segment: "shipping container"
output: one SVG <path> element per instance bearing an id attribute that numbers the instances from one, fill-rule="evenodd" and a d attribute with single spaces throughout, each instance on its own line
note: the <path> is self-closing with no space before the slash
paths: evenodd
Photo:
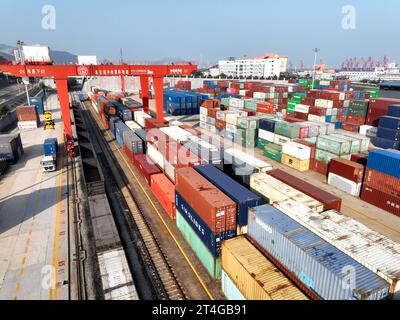
<path id="1" fill-rule="evenodd" d="M 6 162 L 8 164 L 14 164 L 18 162 L 18 161 L 22 156 L 24 152 L 24 151 L 21 140 L 20 134 L 5 134 L 1 135 L 0 136 L 0 158 L 3 158 Z"/>
<path id="2" fill-rule="evenodd" d="M 381 191 L 367 185 L 363 185 L 361 193 L 361 199 L 364 201 L 374 205 L 378 207 L 399 217 L 400 217 L 400 197 L 395 196 L 392 194 Z"/>
<path id="3" fill-rule="evenodd" d="M 39 122 L 39 117 L 38 112 L 34 104 L 30 106 L 19 106 L 15 108 L 16 112 L 18 121 L 34 121 Z"/>
<path id="4" fill-rule="evenodd" d="M 164 174 L 160 173 L 161 174 L 154 174 L 150 176 L 150 180 L 152 192 L 170 217 L 170 218 L 175 219 L 175 205 L 174 196 L 175 190 L 174 185 Z"/>
<path id="5" fill-rule="evenodd" d="M 387 128 L 382 127 L 378 127 L 377 130 L 377 137 L 389 140 L 395 141 L 399 141 L 400 139 L 400 130 L 395 130 Z"/>
<path id="6" fill-rule="evenodd" d="M 363 178 L 364 168 L 362 165 L 352 161 L 340 158 L 336 158 L 331 160 L 329 170 L 330 173 L 333 173 L 340 176 L 350 180 L 356 183 L 358 183 L 362 182 Z"/>
<path id="7" fill-rule="evenodd" d="M 176 189 L 188 203 L 203 219 L 214 233 L 220 233 L 229 230 L 236 230 L 237 224 L 236 218 L 237 212 L 237 206 L 232 200 L 195 170 L 189 167 L 176 170 Z"/>
<path id="8" fill-rule="evenodd" d="M 378 127 L 386 128 L 394 130 L 399 130 L 400 128 L 400 118 L 396 117 L 387 116 L 383 116 L 379 118 L 379 122 Z"/>
<path id="9" fill-rule="evenodd" d="M 247 229 L 248 209 L 263 204 L 263 200 L 258 196 L 251 192 L 243 186 L 228 176 L 220 170 L 211 165 L 201 165 L 195 167 L 195 170 L 218 188 L 235 202 L 237 206 L 237 225 L 238 223 L 237 233 L 240 234 L 246 233 Z"/>
<path id="10" fill-rule="evenodd" d="M 383 235 L 373 230 L 361 223 L 334 210 L 330 210 L 322 213 L 317 214 L 311 211 L 307 208 L 290 201 L 285 201 L 276 206 L 279 209 L 296 221 L 357 261 L 381 277 L 391 285 L 390 291 L 394 299 L 400 299 L 400 245 Z"/>
<path id="11" fill-rule="evenodd" d="M 224 241 L 222 247 L 221 264 L 223 270 L 246 299 L 251 300 L 308 300 L 306 296 L 272 263 L 257 250 L 248 240 L 243 237 L 235 238 Z"/>
<path id="12" fill-rule="evenodd" d="M 278 169 L 275 169 L 268 172 L 268 174 L 275 178 L 304 193 L 314 199 L 321 202 L 324 206 L 324 210 L 334 209 L 340 212 L 341 204 L 342 200 L 338 197 L 323 190 L 301 179 L 289 174 L 282 170 Z"/>
<path id="13" fill-rule="evenodd" d="M 300 160 L 309 160 L 311 156 L 311 148 L 302 144 L 300 144 L 292 141 L 287 143 L 283 144 L 282 149 L 282 153 L 283 153 L 289 156 L 296 158 Z"/>
<path id="14" fill-rule="evenodd" d="M 350 142 L 340 138 L 334 137 L 330 135 L 321 135 L 319 136 L 318 136 L 316 145 L 317 149 L 320 149 L 341 156 L 341 155 L 350 154 L 351 144 Z"/>
<path id="15" fill-rule="evenodd" d="M 151 175 L 161 173 L 160 169 L 156 166 L 152 160 L 144 154 L 135 154 L 134 157 L 134 163 L 136 167 L 141 174 L 145 179 L 150 187 L 151 184 Z"/>
<path id="16" fill-rule="evenodd" d="M 282 152 L 281 163 L 286 165 L 298 171 L 303 172 L 308 171 L 310 166 L 310 160 L 301 160 L 297 158 L 293 157 Z"/>
<path id="17" fill-rule="evenodd" d="M 390 175 L 368 168 L 367 167 L 365 174 L 364 180 L 364 184 L 368 186 L 386 193 L 392 194 L 393 196 L 400 197 L 400 179 Z"/>
<path id="18" fill-rule="evenodd" d="M 186 220 L 183 217 L 182 213 L 176 208 L 176 223 L 178 228 L 187 242 L 190 246 L 198 258 L 212 278 L 217 279 L 221 279 L 221 261 L 220 257 L 213 256 L 206 246 L 197 235 Z"/>
<path id="19" fill-rule="evenodd" d="M 351 180 L 345 178 L 339 175 L 329 172 L 328 177 L 328 184 L 333 186 L 345 192 L 354 196 L 359 196 L 361 191 L 362 183 L 357 183 Z"/>
<path id="20" fill-rule="evenodd" d="M 250 187 L 253 191 L 261 196 L 270 204 L 284 200 L 289 199 L 295 200 L 305 205 L 316 212 L 320 212 L 324 211 L 324 207 L 322 203 L 308 196 L 302 192 L 275 178 L 270 175 L 263 173 L 256 173 L 251 175 L 250 182 Z"/>
<path id="21" fill-rule="evenodd" d="M 222 268 L 221 279 L 221 289 L 227 300 L 246 300 L 246 299 L 240 291 L 232 280 Z"/>
<path id="22" fill-rule="evenodd" d="M 350 257 L 307 229 L 284 213 L 268 205 L 250 209 L 249 224 L 249 236 L 256 242 L 304 285 L 322 299 L 329 300 L 380 300 L 386 298 L 389 292 L 389 284 L 380 277 Z M 352 285 L 348 284 L 349 276 L 347 271 L 351 271 L 357 281 Z"/>
<path id="23" fill-rule="evenodd" d="M 369 153 L 367 165 L 367 168 L 375 170 L 395 177 L 400 179 L 400 151 L 394 150 L 374 150 Z"/>
<path id="24" fill-rule="evenodd" d="M 46 139 L 45 139 L 43 144 L 44 156 L 48 156 L 55 155 L 57 154 L 58 146 L 57 138 L 48 138 Z"/>

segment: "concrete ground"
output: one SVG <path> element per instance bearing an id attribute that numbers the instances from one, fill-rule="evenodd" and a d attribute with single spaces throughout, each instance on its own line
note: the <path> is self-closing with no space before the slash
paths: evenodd
<path id="1" fill-rule="evenodd" d="M 50 137 L 57 137 L 60 144 L 62 140 L 62 125 L 60 111 L 57 99 L 54 95 L 49 98 L 48 106 L 52 109 L 56 124 L 56 130 L 43 130 L 43 126 L 33 130 L 20 132 L 25 153 L 16 165 L 10 166 L 6 175 L 0 178 L 0 299 L 42 300 L 53 299 L 68 299 L 68 293 L 68 275 L 67 218 L 67 199 L 66 170 L 63 165 L 63 157 L 59 155 L 57 171 L 53 173 L 43 173 L 40 165 L 40 161 L 43 155 L 43 139 Z"/>

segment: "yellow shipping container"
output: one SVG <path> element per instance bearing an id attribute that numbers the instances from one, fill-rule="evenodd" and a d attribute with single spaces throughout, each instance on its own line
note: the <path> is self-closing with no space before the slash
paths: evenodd
<path id="1" fill-rule="evenodd" d="M 282 153 L 281 162 L 281 163 L 286 165 L 301 172 L 308 171 L 310 166 L 310 160 L 301 160 L 297 158 L 292 157 L 286 154 Z"/>
<path id="2" fill-rule="evenodd" d="M 306 296 L 255 247 L 244 237 L 237 237 L 224 241 L 222 245 L 221 260 L 222 268 L 229 276 L 246 299 L 251 300 L 309 300 Z"/>

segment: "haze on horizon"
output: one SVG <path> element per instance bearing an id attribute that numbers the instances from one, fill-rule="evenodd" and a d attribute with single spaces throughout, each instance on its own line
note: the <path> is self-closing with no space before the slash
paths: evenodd
<path id="1" fill-rule="evenodd" d="M 228 1 L 216 0 L 191 1 L 177 0 L 130 1 L 116 0 L 112 1 L 98 0 L 79 1 L 35 0 L 22 3 L 9 0 L 2 0 L 1 43 L 15 46 L 16 40 L 22 40 L 26 43 L 47 45 L 56 50 L 64 50 L 78 55 L 95 54 L 101 60 L 106 59 L 117 62 L 123 47 L 124 58 L 129 61 L 143 61 L 160 60 L 168 57 L 194 61 L 205 65 L 232 56 L 239 58 L 245 55 L 250 56 L 271 52 L 286 54 L 294 66 L 299 66 L 301 59 L 307 68 L 313 64 L 313 54 L 312 49 L 316 47 L 320 49 L 319 58 L 330 67 L 339 66 L 347 58 L 351 57 L 382 59 L 385 54 L 390 61 L 399 59 L 399 46 L 396 36 L 400 28 L 400 20 L 398 16 L 400 9 L 400 2 L 395 0 L 370 1 L 356 0 L 339 0 L 322 2 L 317 0 L 299 1 L 266 1 L 258 0 L 242 1 L 232 0 Z M 53 31 L 42 28 L 42 8 L 47 5 L 53 5 L 56 11 L 56 27 Z M 345 14 L 341 12 L 345 5 L 351 5 L 355 10 L 355 29 L 345 29 L 342 24 Z"/>

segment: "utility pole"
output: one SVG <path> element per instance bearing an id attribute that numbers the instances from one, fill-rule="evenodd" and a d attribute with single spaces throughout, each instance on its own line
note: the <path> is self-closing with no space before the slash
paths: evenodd
<path id="1" fill-rule="evenodd" d="M 19 40 L 17 41 L 17 45 L 19 56 L 21 61 L 21 65 L 25 65 L 25 63 L 22 52 L 22 47 L 24 44 L 24 42 Z M 23 81 L 25 88 L 27 100 L 27 102 L 29 106 L 31 105 L 30 102 L 29 93 L 27 83 L 26 83 Z M 29 82 L 29 78 L 28 76 L 28 80 Z"/>
<path id="2" fill-rule="evenodd" d="M 314 89 L 314 85 L 316 72 L 315 67 L 316 67 L 317 55 L 320 50 L 321 49 L 315 48 L 312 50 L 314 53 L 314 57 L 313 72 L 312 89 Z"/>

